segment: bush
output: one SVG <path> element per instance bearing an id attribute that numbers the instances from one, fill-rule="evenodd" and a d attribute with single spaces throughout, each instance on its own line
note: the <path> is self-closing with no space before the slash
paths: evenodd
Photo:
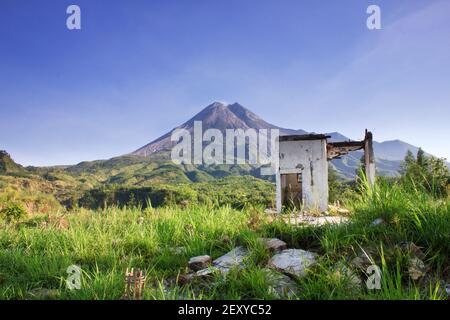
<path id="1" fill-rule="evenodd" d="M 201 204 L 218 207 L 228 205 L 236 209 L 241 209 L 248 206 L 269 206 L 274 196 L 274 186 L 269 182 L 252 177 L 230 177 L 213 181 L 198 183 L 181 184 L 175 185 L 161 184 L 157 184 L 147 187 L 133 187 L 110 185 L 97 189 L 88 190 L 78 201 L 78 206 L 92 209 L 105 208 L 110 206 L 127 207 L 139 206 L 145 209 L 150 203 L 152 207 L 170 206 L 172 205 Z"/>
<path id="2" fill-rule="evenodd" d="M 20 204 L 12 202 L 9 203 L 8 202 L 4 208 L 0 210 L 0 217 L 9 223 L 9 222 L 18 221 L 22 219 L 27 216 L 27 212 L 24 207 Z"/>
<path id="3" fill-rule="evenodd" d="M 444 160 L 430 156 L 430 157 L 425 156 L 425 154 L 422 149 L 419 149 L 416 157 L 409 150 L 401 166 L 402 179 L 414 189 L 422 189 L 436 197 L 447 198 L 448 196 L 448 186 L 450 179 L 450 172 Z"/>

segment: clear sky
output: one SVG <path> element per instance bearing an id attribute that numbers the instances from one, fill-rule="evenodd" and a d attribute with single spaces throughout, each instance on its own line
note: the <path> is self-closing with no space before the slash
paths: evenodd
<path id="1" fill-rule="evenodd" d="M 338 131 L 354 139 L 361 138 L 365 128 L 371 129 L 377 141 L 400 139 L 418 146 L 435 155 L 450 159 L 450 0 L 321 0 L 160 0 L 0 0 L 0 149 L 6 149 L 16 161 L 25 165 L 73 164 L 85 160 L 103 159 L 131 152 L 185 121 L 213 101 L 239 102 L 267 121 L 283 127 L 319 132 Z M 74 3 L 81 7 L 82 30 L 70 31 L 66 28 L 66 7 Z M 366 26 L 368 4 L 381 6 L 382 30 L 368 30 Z"/>

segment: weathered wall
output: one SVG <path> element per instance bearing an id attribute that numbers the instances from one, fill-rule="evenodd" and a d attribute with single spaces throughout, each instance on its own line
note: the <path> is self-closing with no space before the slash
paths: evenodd
<path id="1" fill-rule="evenodd" d="M 280 174 L 289 173 L 302 173 L 303 183 L 302 182 L 303 196 L 303 202 L 306 210 L 317 209 L 321 211 L 326 211 L 328 206 L 328 170 L 327 155 L 326 140 L 299 140 L 297 141 L 281 141 L 279 146 L 280 160 L 280 170 L 277 175 L 277 200 L 277 210 L 281 211 L 281 197 Z"/>

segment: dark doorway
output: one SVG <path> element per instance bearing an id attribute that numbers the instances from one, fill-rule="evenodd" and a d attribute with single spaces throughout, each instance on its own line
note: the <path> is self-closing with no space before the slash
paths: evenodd
<path id="1" fill-rule="evenodd" d="M 282 205 L 286 207 L 293 208 L 291 207 L 297 208 L 301 208 L 302 204 L 302 173 L 294 173 L 292 174 L 281 174 L 281 187 Z"/>

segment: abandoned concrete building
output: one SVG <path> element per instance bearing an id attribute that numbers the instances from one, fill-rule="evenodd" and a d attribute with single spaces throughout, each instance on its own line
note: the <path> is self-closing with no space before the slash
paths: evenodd
<path id="1" fill-rule="evenodd" d="M 364 141 L 358 141 L 328 142 L 329 136 L 321 134 L 296 135 L 282 136 L 279 137 L 279 169 L 276 175 L 276 206 L 277 212 L 280 212 L 284 206 L 293 206 L 307 210 L 316 210 L 323 212 L 327 210 L 329 193 L 328 182 L 328 161 L 335 159 L 350 152 L 364 149 L 364 154 L 365 172 L 368 182 L 372 185 L 375 179 L 375 161 L 373 149 L 373 140 L 372 133 L 366 130 Z"/>

